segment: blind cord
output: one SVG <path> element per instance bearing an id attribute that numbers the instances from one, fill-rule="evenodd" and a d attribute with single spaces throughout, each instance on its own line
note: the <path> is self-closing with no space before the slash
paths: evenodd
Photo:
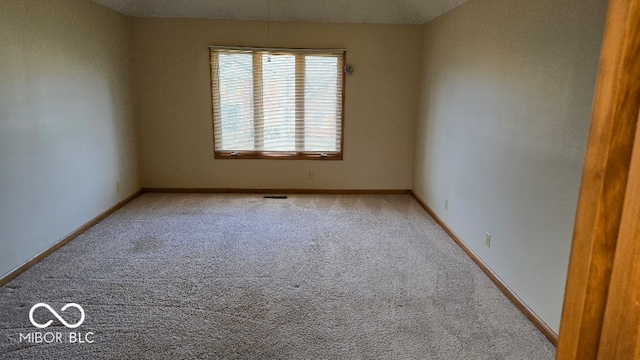
<path id="1" fill-rule="evenodd" d="M 270 47 L 271 44 L 270 39 L 270 2 L 271 1 L 267 0 L 267 12 L 268 16 L 267 25 L 268 29 L 267 34 L 268 38 L 267 43 L 267 47 Z M 267 62 L 271 62 L 271 60 L 270 53 L 269 53 L 267 58 Z"/>

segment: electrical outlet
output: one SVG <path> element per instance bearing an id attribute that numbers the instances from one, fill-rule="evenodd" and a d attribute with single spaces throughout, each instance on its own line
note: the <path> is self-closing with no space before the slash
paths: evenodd
<path id="1" fill-rule="evenodd" d="M 445 205 L 444 203 L 445 210 L 449 210 L 448 209 L 449 200 L 447 199 L 445 199 Z"/>
<path id="2" fill-rule="evenodd" d="M 312 170 L 308 170 L 307 173 L 307 179 L 313 179 L 314 177 L 314 171 Z"/>
<path id="3" fill-rule="evenodd" d="M 485 242 L 487 247 L 490 247 L 491 243 L 491 234 L 487 232 L 486 235 Z"/>

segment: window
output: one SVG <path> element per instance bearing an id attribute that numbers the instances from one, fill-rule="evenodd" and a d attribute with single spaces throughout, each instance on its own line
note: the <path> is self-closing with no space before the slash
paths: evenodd
<path id="1" fill-rule="evenodd" d="M 343 76 L 344 50 L 273 49 L 210 47 L 215 158 L 273 158 L 296 159 L 342 159 L 343 97 Z"/>

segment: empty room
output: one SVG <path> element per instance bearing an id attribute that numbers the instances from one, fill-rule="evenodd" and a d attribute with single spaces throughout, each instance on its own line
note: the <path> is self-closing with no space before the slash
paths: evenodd
<path id="1" fill-rule="evenodd" d="M 640 136 L 635 136 L 640 98 L 638 0 L 399 0 L 184 0 L 0 0 L 0 358 L 113 359 L 271 358 L 284 359 L 640 359 L 637 310 L 640 275 L 638 240 Z"/>

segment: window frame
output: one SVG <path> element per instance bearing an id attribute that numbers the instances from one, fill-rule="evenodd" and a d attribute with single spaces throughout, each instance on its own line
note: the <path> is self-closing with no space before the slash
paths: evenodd
<path id="1" fill-rule="evenodd" d="M 346 49 L 318 49 L 296 48 L 267 48 L 245 47 L 209 46 L 210 66 L 210 77 L 212 108 L 213 141 L 214 147 L 214 159 L 260 159 L 283 160 L 343 160 L 344 152 L 344 135 L 345 123 L 344 118 L 345 78 L 344 69 L 346 58 Z M 332 152 L 310 151 L 261 151 L 257 150 L 247 151 L 216 150 L 216 132 L 221 131 L 216 126 L 216 106 L 220 106 L 220 98 L 216 95 L 214 81 L 218 81 L 217 69 L 214 64 L 213 58 L 214 54 L 220 50 L 232 52 L 250 53 L 255 57 L 265 53 L 276 55 L 335 55 L 339 53 L 341 57 L 337 70 L 340 75 L 341 80 L 340 109 L 340 138 L 339 140 L 340 150 Z M 255 67 L 252 70 L 255 77 Z M 300 120 L 296 118 L 297 123 Z"/>

